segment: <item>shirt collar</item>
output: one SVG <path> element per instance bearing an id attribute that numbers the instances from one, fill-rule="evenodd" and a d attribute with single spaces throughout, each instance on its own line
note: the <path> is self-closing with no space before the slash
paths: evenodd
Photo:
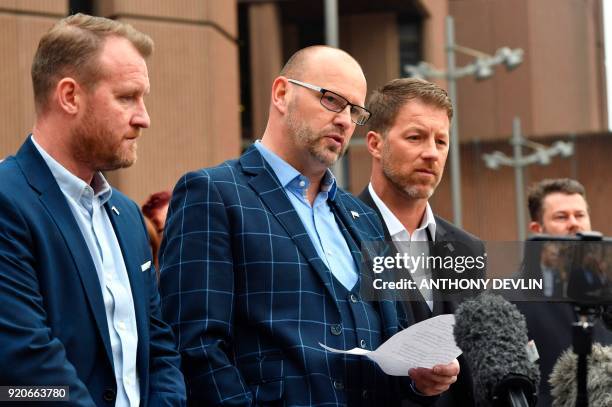
<path id="1" fill-rule="evenodd" d="M 110 198 L 112 194 L 112 189 L 101 172 L 95 172 L 90 186 L 69 171 L 45 151 L 36 141 L 32 134 L 31 140 L 47 165 L 61 190 L 77 202 L 81 202 L 82 199 L 91 200 L 96 196 L 99 200 L 101 205 L 105 204 Z"/>
<path id="2" fill-rule="evenodd" d="M 309 179 L 302 174 L 296 169 L 276 154 L 263 145 L 260 140 L 256 140 L 254 144 L 257 149 L 265 160 L 270 166 L 277 177 L 283 188 L 288 188 L 307 189 L 310 183 Z M 327 192 L 329 199 L 334 200 L 337 189 L 336 180 L 330 169 L 327 169 L 321 181 L 320 188 L 321 192 Z"/>
<path id="3" fill-rule="evenodd" d="M 399 220 L 380 198 L 374 190 L 371 183 L 369 183 L 368 188 L 373 200 L 380 212 L 391 237 L 406 230 L 402 223 Z M 435 219 L 430 204 L 427 202 L 424 216 L 419 227 L 416 230 L 428 229 L 431 235 L 432 240 L 435 241 L 436 225 Z"/>

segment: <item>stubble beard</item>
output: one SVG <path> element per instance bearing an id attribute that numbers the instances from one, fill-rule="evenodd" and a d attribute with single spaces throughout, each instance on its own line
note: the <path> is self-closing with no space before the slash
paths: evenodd
<path id="1" fill-rule="evenodd" d="M 297 145 L 305 147 L 312 158 L 329 168 L 338 161 L 339 158 L 343 156 L 347 149 L 348 144 L 343 145 L 339 152 L 324 145 L 325 143 L 324 137 L 325 129 L 318 134 L 303 121 L 298 119 L 294 109 L 290 106 L 287 121 L 288 129 Z"/>
<path id="2" fill-rule="evenodd" d="M 436 180 L 434 184 L 430 184 L 426 185 L 411 179 L 414 174 L 410 174 L 406 175 L 401 173 L 401 169 L 393 165 L 393 159 L 388 143 L 384 143 L 382 152 L 381 163 L 382 170 L 385 177 L 391 184 L 394 188 L 404 194 L 408 199 L 429 199 L 434 193 L 436 188 L 439 183 L 440 179 Z"/>
<path id="3" fill-rule="evenodd" d="M 74 130 L 71 138 L 73 154 L 77 160 L 85 164 L 95 171 L 110 171 L 121 168 L 126 168 L 130 166 L 136 161 L 137 156 L 136 152 L 137 146 L 135 139 L 128 147 L 122 147 L 123 137 L 119 138 L 109 130 L 107 124 L 97 118 L 96 114 L 89 105 L 85 115 L 79 126 Z"/>

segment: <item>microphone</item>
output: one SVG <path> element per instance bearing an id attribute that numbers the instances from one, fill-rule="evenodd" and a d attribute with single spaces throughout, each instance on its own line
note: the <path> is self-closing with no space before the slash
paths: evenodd
<path id="1" fill-rule="evenodd" d="M 588 373 L 587 382 L 588 404 L 593 407 L 601 407 L 612 406 L 612 346 L 603 346 L 595 342 L 593 345 L 591 355 L 588 356 Z M 551 392 L 554 401 L 553 405 L 557 407 L 574 407 L 576 404 L 577 390 L 576 381 L 577 357 L 570 348 L 563 353 L 557 361 L 550 376 Z"/>
<path id="2" fill-rule="evenodd" d="M 498 295 L 486 293 L 479 294 L 475 299 L 463 302 L 458 308 L 455 314 L 454 336 L 457 344 L 471 368 L 475 386 L 475 396 L 478 406 L 506 406 L 521 407 L 534 406 L 537 400 L 537 388 L 539 384 L 540 374 L 538 366 L 529 360 L 526 349 L 528 338 L 525 319 L 515 306 Z"/>

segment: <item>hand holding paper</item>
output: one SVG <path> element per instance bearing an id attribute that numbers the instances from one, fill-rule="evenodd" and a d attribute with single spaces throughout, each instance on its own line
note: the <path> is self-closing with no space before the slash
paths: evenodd
<path id="1" fill-rule="evenodd" d="M 409 369 L 419 367 L 430 368 L 439 364 L 447 364 L 460 355 L 461 351 L 456 345 L 453 334 L 454 315 L 446 314 L 425 320 L 401 331 L 394 335 L 374 351 L 370 351 L 359 348 L 344 351 L 331 348 L 319 343 L 323 348 L 331 352 L 366 356 L 377 363 L 386 374 L 396 376 L 407 376 Z"/>

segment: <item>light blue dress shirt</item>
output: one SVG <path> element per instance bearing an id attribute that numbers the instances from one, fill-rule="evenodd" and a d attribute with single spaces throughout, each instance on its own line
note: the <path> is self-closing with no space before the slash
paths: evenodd
<path id="1" fill-rule="evenodd" d="M 300 218 L 318 254 L 337 280 L 350 291 L 358 280 L 358 269 L 344 236 L 328 203 L 328 199 L 333 201 L 336 191 L 336 179 L 328 168 L 322 181 L 320 190 L 311 206 L 307 198 L 307 190 L 310 183 L 309 179 L 277 155 L 268 149 L 258 140 L 254 145 L 272 168 L 284 189 L 289 199 Z"/>
<path id="2" fill-rule="evenodd" d="M 126 406 L 137 407 L 140 403 L 140 390 L 136 367 L 136 360 L 138 340 L 135 312 L 131 288 L 122 252 L 111 222 L 103 205 L 110 199 L 113 190 L 99 171 L 94 176 L 91 186 L 70 172 L 48 154 L 35 140 L 32 135 L 32 141 L 46 163 L 65 197 L 86 243 L 96 269 L 102 292 L 113 358 L 113 362 L 117 386 L 116 406 Z"/>

